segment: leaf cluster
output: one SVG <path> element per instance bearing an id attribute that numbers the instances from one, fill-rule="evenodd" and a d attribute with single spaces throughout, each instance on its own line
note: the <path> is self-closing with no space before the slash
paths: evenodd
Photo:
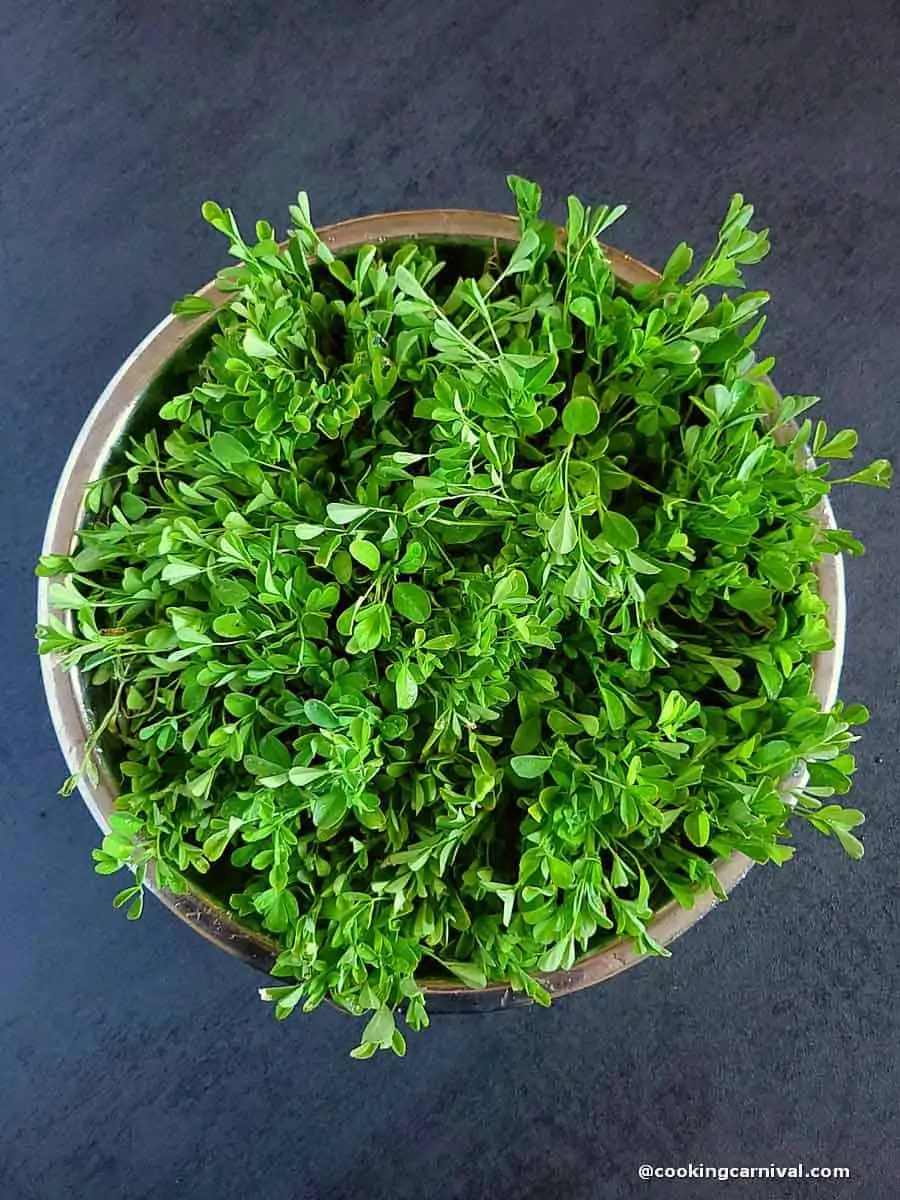
<path id="1" fill-rule="evenodd" d="M 86 495 L 88 516 L 73 554 L 43 559 L 57 616 L 39 631 L 41 647 L 86 676 L 102 718 L 94 732 L 122 779 L 117 813 L 95 859 L 101 873 L 130 867 L 135 879 L 115 900 L 138 917 L 149 865 L 162 886 L 180 890 L 202 875 L 238 918 L 278 940 L 280 986 L 263 989 L 279 1017 L 327 999 L 368 1018 L 356 1056 L 406 1048 L 398 1014 L 415 1030 L 428 1023 L 420 979 L 443 971 L 476 988 L 500 979 L 546 1003 L 541 974 L 567 968 L 604 939 L 626 935 L 646 954 L 666 953 L 648 931 L 653 912 L 671 898 L 690 908 L 699 890 L 718 887 L 713 864 L 737 850 L 760 862 L 785 862 L 797 822 L 834 836 L 856 857 L 861 813 L 830 801 L 848 791 L 859 706 L 824 712 L 810 690 L 812 656 L 832 645 L 814 570 L 824 554 L 862 549 L 848 533 L 822 528 L 813 511 L 831 487 L 829 460 L 849 458 L 857 436 L 799 419 L 815 398 L 776 395 L 767 379 L 773 360 L 755 356 L 766 293 L 743 291 L 742 269 L 767 253 L 767 234 L 751 230 L 752 208 L 735 196 L 710 256 L 695 270 L 690 248 L 678 245 L 658 282 L 627 288 L 617 282 L 600 237 L 623 209 L 589 208 L 570 197 L 564 237 L 541 217 L 537 185 L 510 177 L 522 227 L 516 246 L 368 245 L 341 259 L 315 234 L 305 194 L 299 195 L 284 247 L 264 220 L 245 241 L 231 212 L 209 202 L 202 210 L 237 262 L 219 277 L 232 300 L 214 319 L 206 353 L 187 389 L 164 399 L 154 425 Z M 890 469 L 881 461 L 846 478 L 884 486 Z M 209 301 L 188 296 L 175 311 L 200 315 Z M 803 763 L 806 781 L 782 783 Z"/>

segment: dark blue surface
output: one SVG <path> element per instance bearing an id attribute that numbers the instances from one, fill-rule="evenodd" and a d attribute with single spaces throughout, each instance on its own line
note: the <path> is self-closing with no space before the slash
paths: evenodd
<path id="1" fill-rule="evenodd" d="M 862 456 L 896 455 L 900 441 L 900 201 L 900 12 L 886 0 L 797 6 L 762 0 L 409 4 L 403 3 L 60 3 L 7 0 L 0 10 L 0 52 L 5 80 L 0 117 L 0 392 L 3 615 L 0 848 L 0 1199 L 5 1200 L 345 1200 L 668 1197 L 896 1197 L 900 1042 L 897 819 L 900 571 L 897 495 L 859 490 L 837 496 L 838 515 L 868 543 L 869 555 L 849 563 L 850 624 L 844 694 L 872 706 L 854 800 L 869 812 L 864 862 L 852 865 L 826 840 L 802 836 L 800 858 L 782 870 L 756 869 L 727 904 L 676 945 L 672 961 L 650 963 L 551 1009 L 438 1019 L 401 1061 L 352 1062 L 353 1022 L 329 1010 L 278 1025 L 254 994 L 259 980 L 153 905 L 137 928 L 109 907 L 118 883 L 91 874 L 95 830 L 80 801 L 55 796 L 64 770 L 46 714 L 32 644 L 35 558 L 55 481 L 85 414 L 115 368 L 176 297 L 207 280 L 221 264 L 222 242 L 196 216 L 207 196 L 233 205 L 244 219 L 282 219 L 297 188 L 308 188 L 320 223 L 374 210 L 428 206 L 509 207 L 503 177 L 509 169 L 541 180 L 556 216 L 568 191 L 634 206 L 616 232 L 621 246 L 658 263 L 678 239 L 708 241 L 733 189 L 744 191 L 773 230 L 774 254 L 753 276 L 775 294 L 767 337 L 783 390 L 823 393 L 828 421 L 860 427 Z M 638 1165 L 787 1163 L 850 1166 L 850 1183 L 638 1183 Z"/>

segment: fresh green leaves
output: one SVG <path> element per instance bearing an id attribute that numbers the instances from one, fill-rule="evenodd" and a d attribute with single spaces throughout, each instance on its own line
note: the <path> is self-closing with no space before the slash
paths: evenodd
<path id="1" fill-rule="evenodd" d="M 402 711 L 412 709 L 416 703 L 419 691 L 418 684 L 408 664 L 404 663 L 398 667 L 395 682 L 397 708 Z"/>
<path id="2" fill-rule="evenodd" d="M 819 831 L 828 835 L 834 835 L 851 858 L 858 859 L 862 857 L 864 852 L 863 844 L 849 831 L 865 822 L 864 814 L 855 809 L 846 809 L 838 805 L 828 805 L 811 811 L 804 811 L 803 815 L 810 824 Z"/>
<path id="3" fill-rule="evenodd" d="M 245 240 L 231 211 L 208 201 L 202 215 L 227 238 L 233 264 L 218 279 L 232 301 L 210 321 L 206 356 L 161 399 L 157 423 L 131 442 L 117 471 L 91 484 L 76 550 L 41 561 L 54 614 L 39 634 L 42 649 L 83 674 L 100 719 L 89 740 L 86 772 L 100 743 L 121 774 L 119 808 L 94 859 L 99 873 L 134 872 L 114 903 L 136 919 L 151 864 L 162 887 L 183 889 L 200 876 L 234 915 L 278 940 L 280 986 L 262 989 L 280 1019 L 327 999 L 367 1019 L 355 1057 L 407 1048 L 398 1020 L 417 1030 L 428 1024 L 420 981 L 438 970 L 475 989 L 501 979 L 546 1004 L 540 973 L 566 969 L 609 937 L 627 937 L 641 953 L 665 953 L 652 937 L 653 912 L 671 897 L 690 907 L 698 890 L 717 886 L 714 862 L 738 851 L 758 861 L 786 861 L 794 822 L 803 820 L 859 857 L 861 813 L 834 802 L 851 787 L 853 727 L 868 716 L 860 706 L 824 712 L 810 689 L 811 661 L 831 640 L 814 569 L 826 552 L 861 549 L 846 531 L 820 529 L 810 515 L 833 482 L 827 465 L 809 471 L 806 447 L 824 461 L 850 458 L 857 435 L 802 418 L 816 399 L 775 396 L 755 351 L 766 294 L 741 292 L 743 269 L 767 252 L 767 233 L 751 230 L 752 208 L 736 195 L 708 259 L 679 244 L 657 282 L 620 288 L 598 238 L 624 210 L 568 200 L 565 231 L 541 219 L 538 185 L 510 176 L 521 228 L 517 243 L 465 251 L 473 274 L 457 278 L 454 254 L 428 242 L 368 245 L 340 257 L 315 234 L 306 193 L 298 195 L 284 247 L 265 221 Z M 885 487 L 891 471 L 882 459 L 842 479 Z M 184 317 L 209 313 L 208 301 L 189 296 L 174 307 Z"/>
<path id="4" fill-rule="evenodd" d="M 395 584 L 392 593 L 392 600 L 394 609 L 409 621 L 419 625 L 425 624 L 431 615 L 432 603 L 430 595 L 425 589 L 414 583 L 402 581 Z"/>
<path id="5" fill-rule="evenodd" d="M 342 526 L 355 522 L 366 516 L 370 512 L 367 507 L 358 505 L 336 502 L 326 504 L 326 509 L 329 519 L 337 525 Z"/>
<path id="6" fill-rule="evenodd" d="M 585 436 L 594 432 L 599 423 L 600 415 L 596 402 L 588 395 L 574 396 L 563 409 L 562 418 L 563 426 L 567 432 L 573 436 Z"/>
<path id="7" fill-rule="evenodd" d="M 227 467 L 231 467 L 243 464 L 249 461 L 251 456 L 246 446 L 233 435 L 222 431 L 217 431 L 210 437 L 210 448 L 217 461 Z"/>
<path id="8" fill-rule="evenodd" d="M 357 539 L 350 543 L 348 549 L 351 556 L 371 573 L 377 571 L 381 563 L 381 555 L 376 545 L 366 539 Z"/>
<path id="9" fill-rule="evenodd" d="M 879 459 L 847 477 L 832 481 L 836 483 L 853 482 L 881 488 L 886 488 L 890 486 L 893 474 L 892 464 L 886 459 Z"/>
<path id="10" fill-rule="evenodd" d="M 684 821 L 684 829 L 686 837 L 694 846 L 703 847 L 707 845 L 710 835 L 710 819 L 708 813 L 702 809 L 698 809 L 687 816 Z"/>
<path id="11" fill-rule="evenodd" d="M 511 758 L 510 765 L 514 773 L 523 779 L 536 779 L 542 777 L 549 768 L 552 760 L 550 756 L 532 755 L 516 755 Z"/>
<path id="12" fill-rule="evenodd" d="M 215 306 L 211 300 L 197 295 L 189 294 L 173 304 L 172 311 L 174 315 L 186 317 L 197 316 L 207 314 L 213 311 Z"/>
<path id="13" fill-rule="evenodd" d="M 576 524 L 570 509 L 567 504 L 560 512 L 551 526 L 548 533 L 548 541 L 551 548 L 556 554 L 564 556 L 570 553 L 578 543 L 578 533 Z"/>

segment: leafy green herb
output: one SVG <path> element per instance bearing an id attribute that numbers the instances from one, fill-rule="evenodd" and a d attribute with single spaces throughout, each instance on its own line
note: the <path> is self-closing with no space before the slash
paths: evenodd
<path id="1" fill-rule="evenodd" d="M 768 234 L 751 230 L 752 208 L 735 196 L 711 254 L 692 274 L 693 251 L 678 245 L 657 283 L 619 286 L 598 237 L 624 211 L 569 202 L 565 238 L 540 217 L 540 189 L 511 176 L 522 229 L 516 247 L 480 256 L 425 244 L 365 246 L 344 262 L 318 239 L 302 192 L 283 249 L 265 221 L 246 242 L 231 212 L 209 201 L 202 210 L 238 262 L 219 278 L 233 299 L 212 324 L 208 351 L 187 391 L 164 400 L 157 423 L 85 497 L 89 516 L 73 554 L 43 559 L 54 607 L 71 615 L 39 629 L 40 647 L 86 675 L 101 719 L 87 757 L 102 739 L 122 778 L 117 814 L 94 859 L 101 874 L 129 867 L 135 879 L 114 901 L 137 918 L 150 864 L 161 886 L 181 890 L 202 873 L 239 919 L 270 932 L 282 946 L 275 971 L 287 984 L 262 990 L 280 1018 L 328 999 L 368 1019 L 356 1057 L 406 1049 L 398 1015 L 414 1030 L 428 1024 L 420 979 L 444 970 L 473 988 L 501 979 L 547 1003 L 539 973 L 565 969 L 607 937 L 627 935 L 642 953 L 666 953 L 647 932 L 654 910 L 673 896 L 690 907 L 698 890 L 717 886 L 712 864 L 737 850 L 760 862 L 788 860 L 793 826 L 803 820 L 858 856 L 860 813 L 829 801 L 848 792 L 860 706 L 823 712 L 810 690 L 812 656 L 831 645 L 814 569 L 824 554 L 862 549 L 846 532 L 823 529 L 811 513 L 831 485 L 828 465 L 808 469 L 807 444 L 823 459 L 850 457 L 856 435 L 797 420 L 815 399 L 776 396 L 754 351 L 767 295 L 743 291 L 742 269 L 767 253 Z M 881 460 L 845 478 L 885 487 L 890 468 Z M 209 302 L 188 296 L 175 311 L 200 315 Z M 804 762 L 808 782 L 783 783 Z"/>

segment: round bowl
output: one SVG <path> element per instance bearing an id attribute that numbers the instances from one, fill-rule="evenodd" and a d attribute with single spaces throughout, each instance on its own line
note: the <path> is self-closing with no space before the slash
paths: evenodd
<path id="1" fill-rule="evenodd" d="M 84 518 L 84 487 L 102 474 L 140 412 L 145 414 L 154 402 L 154 386 L 215 320 L 215 312 L 191 318 L 168 316 L 153 329 L 120 367 L 86 419 L 64 467 L 51 508 L 43 548 L 45 554 L 69 554 Z M 471 210 L 427 210 L 371 215 L 321 228 L 320 236 L 337 253 L 347 253 L 364 244 L 418 240 L 440 243 L 488 244 L 518 241 L 518 221 L 511 216 Z M 271 939 L 237 922 L 218 900 L 197 885 L 184 895 L 153 888 L 161 902 L 204 937 L 263 971 L 269 971 L 279 950 Z M 51 654 L 41 659 L 43 682 L 54 727 L 70 772 L 77 773 L 83 761 L 92 721 L 81 674 L 63 669 Z M 814 689 L 826 709 L 836 700 L 844 645 L 845 605 L 843 570 L 840 556 L 825 556 L 818 568 L 820 593 L 828 604 L 833 648 L 814 657 Z M 629 941 L 618 937 L 583 956 L 572 969 L 537 976 L 551 996 L 570 993 L 606 980 L 642 960 Z M 530 1002 L 502 982 L 476 992 L 450 980 L 421 980 L 432 1012 L 445 1005 L 457 1011 L 479 1011 Z M 665 946 L 701 919 L 718 903 L 711 891 L 699 892 L 691 910 L 672 900 L 657 911 L 648 927 L 651 937 Z M 109 832 L 109 816 L 115 809 L 117 789 L 113 772 L 98 751 L 94 757 L 97 773 L 96 783 L 81 775 L 79 791 L 101 830 Z M 618 280 L 628 285 L 659 278 L 651 268 L 615 248 L 605 247 Z M 714 864 L 715 873 L 726 894 L 741 881 L 754 862 L 738 852 Z M 38 622 L 44 624 L 50 614 L 49 580 L 41 578 L 38 587 Z M 198 293 L 221 308 L 231 299 L 211 282 Z M 827 499 L 817 513 L 824 524 L 835 525 Z M 70 614 L 55 613 L 65 621 Z"/>

